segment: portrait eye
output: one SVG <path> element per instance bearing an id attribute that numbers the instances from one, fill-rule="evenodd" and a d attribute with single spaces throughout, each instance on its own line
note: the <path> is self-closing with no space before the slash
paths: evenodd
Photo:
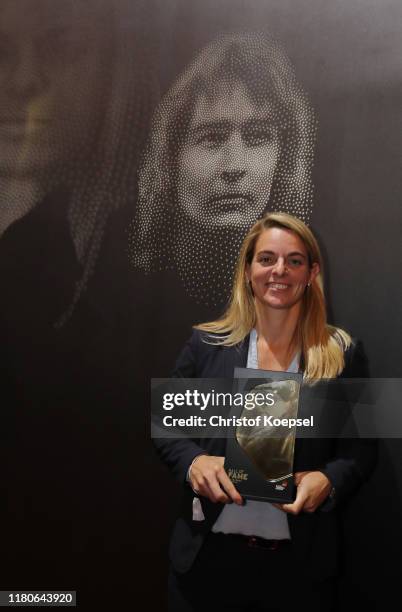
<path id="1" fill-rule="evenodd" d="M 242 135 L 243 140 L 247 146 L 252 147 L 256 147 L 265 145 L 270 143 L 275 140 L 276 134 L 275 130 L 270 126 L 264 122 L 263 123 L 259 122 L 252 122 L 244 127 Z"/>
<path id="2" fill-rule="evenodd" d="M 228 131 L 224 129 L 216 128 L 213 128 L 204 130 L 197 136 L 196 143 L 202 145 L 207 148 L 210 149 L 218 148 L 225 143 L 228 137 Z"/>

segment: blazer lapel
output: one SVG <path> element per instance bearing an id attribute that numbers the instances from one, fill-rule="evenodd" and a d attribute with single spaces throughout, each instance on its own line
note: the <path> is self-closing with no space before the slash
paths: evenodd
<path id="1" fill-rule="evenodd" d="M 249 340 L 250 336 L 248 335 L 242 342 L 235 346 L 229 347 L 224 347 L 224 378 L 233 378 L 234 370 L 235 367 L 246 367 L 247 363 L 248 352 L 249 346 Z"/>

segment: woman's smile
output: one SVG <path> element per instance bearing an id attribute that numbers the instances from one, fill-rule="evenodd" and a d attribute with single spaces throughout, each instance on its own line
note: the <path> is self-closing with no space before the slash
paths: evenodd
<path id="1" fill-rule="evenodd" d="M 273 282 L 268 282 L 267 285 L 270 289 L 272 289 L 276 291 L 279 290 L 285 290 L 289 288 L 290 286 L 291 285 L 281 283 Z"/>
<path id="2" fill-rule="evenodd" d="M 309 284 L 317 273 L 314 266 L 310 268 L 307 251 L 301 239 L 293 232 L 283 228 L 274 227 L 267 230 L 262 233 L 255 244 L 254 255 L 251 263 L 248 267 L 247 274 L 255 299 L 263 305 L 275 309 L 290 309 L 296 306 L 302 298 Z"/>

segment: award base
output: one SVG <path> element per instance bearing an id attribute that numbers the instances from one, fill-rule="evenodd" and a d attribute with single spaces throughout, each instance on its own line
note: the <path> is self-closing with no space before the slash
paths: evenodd
<path id="1" fill-rule="evenodd" d="M 292 473 L 286 477 L 279 479 L 275 482 L 266 480 L 263 475 L 259 473 L 235 440 L 229 439 L 228 441 L 225 462 L 225 470 L 238 491 L 245 499 L 264 501 L 274 503 L 290 503 L 294 501 L 295 495 L 295 487 Z"/>

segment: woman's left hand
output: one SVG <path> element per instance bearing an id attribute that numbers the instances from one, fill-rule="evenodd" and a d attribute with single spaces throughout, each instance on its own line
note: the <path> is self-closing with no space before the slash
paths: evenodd
<path id="1" fill-rule="evenodd" d="M 311 513 L 315 511 L 325 500 L 328 496 L 331 490 L 331 484 L 328 478 L 320 471 L 308 471 L 304 472 L 299 472 L 295 473 L 294 478 L 297 489 L 296 500 L 290 504 L 274 504 L 275 506 L 288 513 L 296 515 L 303 511 Z"/>

